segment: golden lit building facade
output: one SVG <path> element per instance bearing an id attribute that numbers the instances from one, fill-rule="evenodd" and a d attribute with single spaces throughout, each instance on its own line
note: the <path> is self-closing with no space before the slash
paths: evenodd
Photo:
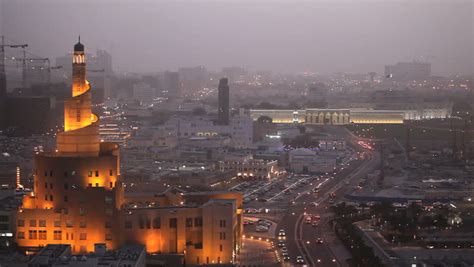
<path id="1" fill-rule="evenodd" d="M 57 149 L 52 152 L 37 153 L 35 156 L 34 187 L 33 193 L 24 197 L 22 205 L 17 214 L 16 227 L 16 241 L 19 247 L 32 252 L 37 251 L 48 244 L 69 244 L 73 253 L 85 253 L 94 251 L 94 244 L 105 244 L 108 249 L 118 249 L 121 245 L 131 242 L 145 245 L 149 253 L 176 253 L 185 255 L 186 262 L 193 264 L 214 263 L 232 263 L 240 247 L 241 225 L 241 199 L 234 193 L 223 194 L 207 193 L 200 197 L 169 193 L 160 197 L 148 196 L 137 201 L 136 197 L 125 197 L 120 175 L 120 158 L 118 145 L 100 141 L 99 134 L 98 117 L 91 111 L 91 88 L 85 77 L 86 68 L 84 46 L 79 42 L 74 46 L 73 63 L 72 95 L 64 104 L 64 131 L 57 136 Z M 130 203 L 148 203 L 146 206 Z"/>

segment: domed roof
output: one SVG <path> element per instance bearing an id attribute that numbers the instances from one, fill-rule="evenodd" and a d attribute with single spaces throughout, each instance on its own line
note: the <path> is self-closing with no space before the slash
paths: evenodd
<path id="1" fill-rule="evenodd" d="M 74 46 L 74 51 L 82 51 L 83 53 L 84 49 L 84 45 L 80 42 L 80 37 L 79 35 L 79 39 L 78 44 L 77 42 Z"/>

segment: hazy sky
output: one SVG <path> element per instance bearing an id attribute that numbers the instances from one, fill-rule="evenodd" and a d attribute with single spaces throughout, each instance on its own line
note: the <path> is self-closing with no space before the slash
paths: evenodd
<path id="1" fill-rule="evenodd" d="M 137 72 L 154 72 L 186 66 L 203 65 L 214 71 L 224 66 L 243 66 L 255 70 L 271 70 L 279 72 L 291 72 L 312 71 L 324 73 L 343 72 L 383 72 L 383 65 L 397 62 L 427 59 L 433 63 L 434 74 L 473 73 L 474 51 L 474 0 L 374 0 L 280 1 L 272 0 L 238 1 L 234 0 L 196 1 L 156 1 L 130 0 L 126 1 L 98 0 L 0 0 L 0 31 L 7 39 L 30 44 L 30 50 L 35 54 L 53 58 L 71 51 L 79 33 L 89 52 L 102 48 L 112 52 L 115 70 Z"/>

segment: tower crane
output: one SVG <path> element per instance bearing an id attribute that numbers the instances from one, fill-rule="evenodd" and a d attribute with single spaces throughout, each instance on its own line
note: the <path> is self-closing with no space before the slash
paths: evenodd
<path id="1" fill-rule="evenodd" d="M 5 58 L 5 47 L 12 48 L 20 48 L 24 49 L 29 46 L 27 45 L 29 44 L 5 44 L 5 39 L 3 35 L 1 36 L 0 53 L 0 76 L 4 77 L 5 73 L 5 62 L 4 64 Z M 6 78 L 3 78 L 0 85 L 0 94 L 5 93 L 6 93 Z M 1 91 L 5 90 L 5 92 Z"/>

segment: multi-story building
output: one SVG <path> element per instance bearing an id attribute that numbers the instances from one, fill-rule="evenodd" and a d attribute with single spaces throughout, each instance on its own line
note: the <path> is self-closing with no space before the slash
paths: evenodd
<path id="1" fill-rule="evenodd" d="M 218 91 L 218 120 L 219 124 L 224 125 L 228 125 L 229 123 L 229 91 L 228 80 L 227 78 L 223 78 L 219 80 Z"/>
<path id="2" fill-rule="evenodd" d="M 70 245 L 73 253 L 85 253 L 94 251 L 96 244 L 103 244 L 113 250 L 127 243 L 135 243 L 145 245 L 148 253 L 174 253 L 183 254 L 187 264 L 217 263 L 232 264 L 241 246 L 241 194 L 231 193 L 210 193 L 186 194 L 170 190 L 161 195 L 126 195 L 121 177 L 120 168 L 119 148 L 117 144 L 102 142 L 99 137 L 99 120 L 91 110 L 91 87 L 85 78 L 86 69 L 84 47 L 80 42 L 74 46 L 73 62 L 72 97 L 64 102 L 64 132 L 60 132 L 57 136 L 56 150 L 52 152 L 39 152 L 35 155 L 34 184 L 34 191 L 25 197 L 17 215 L 16 228 L 16 241 L 18 246 L 28 251 L 34 251 L 49 244 L 61 244 Z"/>
<path id="3" fill-rule="evenodd" d="M 223 160 L 219 161 L 219 170 L 222 172 L 234 171 L 235 175 L 241 178 L 256 179 L 264 180 L 274 178 L 278 176 L 279 172 L 278 165 L 278 161 L 274 160 L 254 159 L 252 155 L 248 154 L 242 154 L 240 155 L 228 155 L 223 158 Z"/>
<path id="4" fill-rule="evenodd" d="M 392 78 L 396 80 L 403 81 L 412 80 L 427 79 L 431 74 L 431 63 L 413 62 L 399 62 L 394 65 L 385 65 L 385 75 Z"/>
<path id="5" fill-rule="evenodd" d="M 180 77 L 178 72 L 174 72 L 166 71 L 163 76 L 163 89 L 167 92 L 166 94 L 169 98 L 173 99 L 178 98 L 181 96 L 181 88 Z"/>

